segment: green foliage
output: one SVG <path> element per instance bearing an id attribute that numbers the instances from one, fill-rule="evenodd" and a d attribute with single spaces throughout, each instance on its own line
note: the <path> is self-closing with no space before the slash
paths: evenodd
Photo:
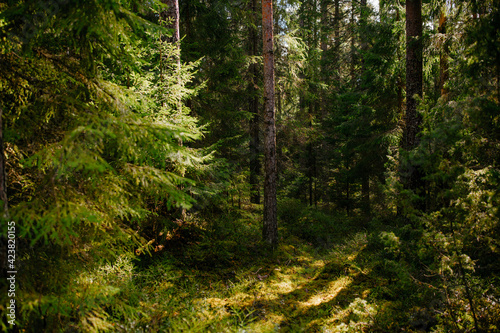
<path id="1" fill-rule="evenodd" d="M 249 148 L 251 103 L 262 104 L 260 41 L 253 51 L 260 12 L 251 1 L 181 1 L 181 42 L 175 46 L 165 40 L 170 32 L 158 18 L 166 6 L 157 0 L 27 1 L 0 1 L 0 87 L 10 218 L 16 222 L 18 246 L 18 325 L 27 331 L 80 331 L 251 332 L 294 331 L 354 332 L 432 331 L 437 332 L 495 331 L 499 329 L 500 220 L 499 43 L 499 1 L 423 1 L 424 93 L 417 110 L 423 118 L 418 147 L 408 152 L 399 149 L 405 118 L 405 4 L 394 0 L 381 1 L 379 14 L 357 1 L 278 1 L 275 9 L 276 105 L 279 182 L 278 191 L 281 244 L 270 257 L 261 243 L 262 206 L 249 203 Z M 413 191 L 404 187 L 400 176 L 407 165 L 417 166 L 422 176 L 421 187 Z M 440 13 L 446 14 L 446 33 L 437 29 Z"/>
<path id="2" fill-rule="evenodd" d="M 346 228 L 346 224 L 342 220 L 340 215 L 336 216 L 316 208 L 306 206 L 297 199 L 287 199 L 279 202 L 278 207 L 278 216 L 282 225 L 288 234 L 298 237 L 317 246 L 326 247 L 330 246 L 331 242 L 339 237 Z"/>
<path id="3" fill-rule="evenodd" d="M 192 141 L 202 138 L 202 131 L 186 106 L 179 110 L 177 106 L 199 90 L 188 86 L 198 62 L 179 67 L 175 63 L 177 48 L 162 41 L 162 34 L 167 32 L 154 22 L 148 21 L 137 15 L 151 9 L 134 9 L 115 1 L 80 2 L 72 4 L 62 1 L 45 4 L 38 2 L 20 2 L 1 3 L 2 24 L 0 35 L 9 42 L 2 45 L 0 91 L 5 120 L 7 149 L 10 153 L 8 171 L 11 220 L 17 221 L 19 242 L 19 260 L 25 268 L 19 276 L 19 302 L 21 306 L 18 321 L 27 327 L 43 327 L 51 330 L 68 326 L 81 331 L 102 331 L 114 329 L 117 321 L 126 326 L 138 321 L 142 313 L 134 310 L 139 299 L 132 284 L 131 256 L 135 247 L 150 252 L 151 244 L 147 221 L 162 215 L 168 215 L 175 207 L 190 208 L 194 200 L 190 194 L 196 192 L 194 178 L 205 172 L 206 152 L 192 147 Z M 38 20 L 27 20 L 31 12 L 37 13 Z"/>

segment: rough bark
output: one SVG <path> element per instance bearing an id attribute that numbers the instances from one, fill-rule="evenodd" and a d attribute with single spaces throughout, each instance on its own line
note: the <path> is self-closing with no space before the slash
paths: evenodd
<path id="1" fill-rule="evenodd" d="M 251 192 L 250 199 L 251 203 L 260 204 L 260 189 L 258 181 L 261 167 L 259 159 L 259 148 L 260 144 L 259 139 L 259 125 L 260 121 L 259 114 L 259 107 L 257 79 L 257 64 L 253 62 L 250 66 L 250 75 L 251 77 L 248 88 L 249 92 L 249 111 L 252 115 L 252 119 L 250 121 L 250 141 L 249 145 L 250 153 L 250 180 L 249 178 Z M 251 7 L 253 21 L 249 30 L 249 55 L 253 57 L 257 55 L 257 0 L 252 0 Z"/>
<path id="2" fill-rule="evenodd" d="M 272 0 L 262 0 L 263 49 L 264 63 L 264 95 L 265 105 L 264 124 L 265 128 L 264 137 L 265 163 L 264 204 L 263 239 L 272 246 L 276 247 L 278 240 L 277 217 L 276 180 L 277 173 L 276 160 L 276 129 L 275 125 L 274 92 L 274 62 L 273 39 L 273 11 Z"/>
<path id="3" fill-rule="evenodd" d="M 172 43 L 176 43 L 180 40 L 179 21 L 179 9 L 178 0 L 162 0 L 162 2 L 168 6 L 167 10 L 162 13 L 164 18 L 167 22 L 166 27 L 173 30 L 172 38 L 171 36 L 168 41 Z"/>
<path id="4" fill-rule="evenodd" d="M 418 136 L 422 120 L 417 111 L 417 101 L 416 96 L 422 96 L 423 73 L 422 44 L 421 38 L 422 36 L 422 27 L 421 0 L 406 0 L 406 104 L 405 127 L 403 138 L 402 147 L 405 151 L 410 151 L 419 145 L 419 140 Z M 410 162 L 403 171 L 403 176 L 402 178 L 405 188 L 415 191 L 421 187 L 422 183 L 422 177 L 418 166 Z"/>
<path id="5" fill-rule="evenodd" d="M 422 31 L 421 0 L 408 0 L 406 4 L 406 89 L 406 128 L 403 148 L 410 150 L 418 145 L 418 134 L 420 131 L 421 117 L 417 112 L 417 100 L 415 96 L 422 96 L 422 73 L 423 69 L 422 52 L 422 45 L 421 41 Z"/>

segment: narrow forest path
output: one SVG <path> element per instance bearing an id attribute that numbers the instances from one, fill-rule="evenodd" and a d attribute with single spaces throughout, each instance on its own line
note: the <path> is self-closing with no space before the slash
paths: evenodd
<path id="1" fill-rule="evenodd" d="M 163 253 L 136 274 L 143 297 L 140 303 L 149 331 L 197 332 L 386 332 L 405 323 L 417 329 L 420 323 L 402 316 L 400 309 L 404 307 L 408 316 L 408 304 L 404 304 L 406 295 L 411 292 L 411 279 L 397 262 L 379 256 L 376 237 L 365 230 L 346 230 L 347 221 L 338 223 L 344 227 L 328 246 L 318 247 L 293 235 L 287 235 L 273 255 L 267 255 L 258 248 L 259 221 L 250 214 L 238 220 L 231 234 L 239 233 L 241 240 L 221 240 L 191 239 L 181 251 Z"/>

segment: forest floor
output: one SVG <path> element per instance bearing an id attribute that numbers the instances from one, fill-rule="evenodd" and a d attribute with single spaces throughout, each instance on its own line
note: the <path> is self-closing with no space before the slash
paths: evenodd
<path id="1" fill-rule="evenodd" d="M 260 243 L 260 213 L 255 209 L 246 208 L 208 227 L 199 221 L 184 224 L 165 236 L 165 240 L 151 257 L 146 256 L 134 265 L 133 281 L 140 315 L 135 319 L 120 323 L 116 328 L 123 331 L 220 332 L 414 332 L 427 329 L 434 321 L 426 309 L 417 306 L 417 282 L 400 262 L 390 257 L 398 255 L 397 241 L 389 232 L 378 230 L 370 232 L 349 220 L 325 215 L 316 221 L 306 217 L 297 221 L 305 231 L 308 225 L 326 223 L 331 232 L 323 238 L 305 240 L 289 232 L 285 223 L 279 228 L 282 236 L 278 249 L 271 254 Z"/>

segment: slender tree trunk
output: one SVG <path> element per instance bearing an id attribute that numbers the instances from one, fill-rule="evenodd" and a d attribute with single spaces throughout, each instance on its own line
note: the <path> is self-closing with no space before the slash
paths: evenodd
<path id="1" fill-rule="evenodd" d="M 314 101 L 310 101 L 308 108 L 309 126 L 311 137 L 309 137 L 309 142 L 307 145 L 307 172 L 308 178 L 309 200 L 309 205 L 312 206 L 314 205 L 314 191 L 313 186 L 315 174 L 315 164 L 316 156 L 314 146 L 314 137 L 313 120 L 315 116 L 315 107 L 317 104 L 317 100 L 312 100 Z M 311 91 L 312 95 L 315 95 L 315 88 L 311 86 Z"/>
<path id="2" fill-rule="evenodd" d="M 314 180 L 317 175 L 316 154 L 315 143 L 316 145 L 315 131 L 313 127 L 314 119 L 317 117 L 322 117 L 322 108 L 323 92 L 318 90 L 317 84 L 313 84 L 310 88 L 311 94 L 311 102 L 309 106 L 309 125 L 312 135 L 309 142 L 308 149 L 308 162 L 309 184 L 310 204 L 311 206 L 316 205 L 316 195 L 315 191 Z M 313 0 L 311 3 L 312 20 L 309 21 L 312 26 L 312 36 L 311 40 L 312 44 L 312 48 L 316 49 L 318 46 L 325 47 L 324 40 L 323 27 L 318 25 L 316 18 L 317 16 L 318 0 Z M 313 82 L 324 80 L 324 73 L 318 73 L 319 69 L 323 69 L 321 60 L 320 59 L 319 68 L 315 65 L 311 73 L 311 78 Z M 322 6 L 325 0 L 321 0 L 320 6 Z"/>
<path id="3" fill-rule="evenodd" d="M 368 221 L 371 215 L 370 190 L 370 180 L 371 166 L 366 167 L 361 178 L 362 191 L 362 209 L 365 216 Z M 367 0 L 360 0 L 360 25 L 362 29 L 362 34 L 360 35 L 361 49 L 364 55 L 368 50 L 368 43 L 364 33 L 365 33 L 367 26 L 368 18 L 368 14 Z M 365 68 L 364 56 L 362 59 L 362 77 L 364 76 Z"/>
<path id="4" fill-rule="evenodd" d="M 338 65 L 338 61 L 340 50 L 340 23 L 341 19 L 340 4 L 340 0 L 335 0 L 334 3 L 335 12 L 334 13 L 334 21 L 335 51 L 335 61 L 334 66 L 339 67 Z M 336 77 L 336 80 L 339 80 L 340 76 L 340 69 L 338 69 Z"/>
<path id="5" fill-rule="evenodd" d="M 261 167 L 259 159 L 259 148 L 260 144 L 259 139 L 259 107 L 257 77 L 257 64 L 253 63 L 250 66 L 250 73 L 251 77 L 248 88 L 249 92 L 249 111 L 252 115 L 250 122 L 250 189 L 251 193 L 250 198 L 251 203 L 260 204 L 259 176 Z M 249 36 L 249 55 L 253 57 L 257 56 L 257 0 L 252 0 L 251 6 L 253 22 L 250 27 Z"/>
<path id="6" fill-rule="evenodd" d="M 356 75 L 355 68 L 356 64 L 355 49 L 356 42 L 355 23 L 355 1 L 352 1 L 351 3 L 350 24 L 352 33 L 350 41 L 350 69 L 349 73 L 350 77 L 350 85 L 352 90 L 354 91 L 356 87 Z M 351 214 L 351 181 L 350 176 L 348 176 L 346 186 L 346 207 L 347 215 L 350 216 Z M 350 161 L 352 157 L 347 154 L 343 157 L 347 160 L 345 162 L 346 168 L 346 173 L 350 174 Z M 350 140 L 349 139 L 349 134 L 346 135 L 346 141 Z"/>
<path id="7" fill-rule="evenodd" d="M 331 0 L 321 0 L 321 42 L 320 47 L 322 51 L 321 58 L 321 78 L 323 83 L 328 86 L 329 82 L 328 78 L 329 78 L 328 72 L 327 59 L 328 43 L 329 25 L 328 23 L 329 19 L 328 10 L 328 6 Z M 320 109 L 321 107 L 320 115 L 323 119 L 327 114 L 327 91 L 324 89 L 322 89 L 321 94 Z"/>
<path id="8" fill-rule="evenodd" d="M 179 21 L 180 21 L 178 0 L 162 0 L 162 2 L 168 6 L 167 10 L 163 13 L 164 19 L 168 20 L 168 24 L 165 26 L 169 29 L 172 29 L 173 31 L 172 37 L 170 37 L 169 42 L 174 43 L 178 43 L 180 40 Z"/>
<path id="9" fill-rule="evenodd" d="M 398 114 L 401 116 L 401 120 L 404 116 L 404 100 L 403 91 L 405 87 L 405 84 L 401 74 L 398 75 L 397 83 L 398 87 L 397 92 L 398 110 Z M 399 47 L 397 49 L 397 61 L 400 62 L 402 61 L 402 53 Z M 401 18 L 400 17 L 400 12 L 398 7 L 396 7 L 396 22 L 399 22 Z"/>
<path id="10" fill-rule="evenodd" d="M 264 196 L 264 210 L 263 233 L 263 239 L 275 248 L 278 242 L 277 213 L 276 184 L 277 169 L 276 164 L 276 128 L 275 124 L 274 93 L 274 62 L 273 39 L 273 11 L 272 0 L 262 0 L 263 49 L 264 63 L 264 89 L 265 111 L 264 119 L 265 125 L 264 141 L 265 151 L 265 173 Z"/>
<path id="11" fill-rule="evenodd" d="M 184 6 L 183 23 L 185 28 L 184 33 L 184 38 L 188 41 L 192 40 L 192 21 L 193 19 L 191 15 L 192 11 L 192 7 L 191 9 L 192 3 L 188 2 L 184 4 Z M 193 106 L 193 101 L 191 97 L 189 97 L 184 103 L 186 107 L 190 110 L 192 110 Z M 186 53 L 185 55 L 185 61 L 189 61 L 189 59 L 186 59 Z M 180 36 L 180 27 L 179 28 L 179 38 Z M 179 24 L 180 25 L 180 21 Z"/>
<path id="12" fill-rule="evenodd" d="M 351 31 L 353 31 L 351 38 L 350 49 L 350 56 L 351 60 L 350 65 L 350 73 L 351 83 L 354 88 L 355 84 L 355 43 L 356 35 L 354 32 L 355 28 L 355 1 L 352 1 L 351 6 L 351 15 L 350 19 Z"/>
<path id="13" fill-rule="evenodd" d="M 420 131 L 420 126 L 422 121 L 421 117 L 417 112 L 417 101 L 416 96 L 422 97 L 423 85 L 423 74 L 422 45 L 421 36 L 422 38 L 422 27 L 421 0 L 406 0 L 406 104 L 405 127 L 402 146 L 404 150 L 410 151 L 418 146 L 419 142 L 418 135 Z M 412 162 L 410 162 L 403 171 L 402 179 L 405 187 L 416 192 L 422 185 L 422 178 L 420 172 L 419 167 Z M 420 205 L 416 205 L 421 209 L 424 208 Z"/>
<path id="14" fill-rule="evenodd" d="M 181 70 L 180 47 L 180 30 L 179 26 L 180 22 L 180 16 L 178 0 L 160 0 L 168 6 L 167 10 L 162 13 L 163 18 L 166 22 L 166 28 L 172 29 L 172 36 L 168 38 L 168 42 L 176 45 L 177 51 L 175 55 L 176 66 L 178 86 L 180 90 L 182 86 Z M 179 118 L 179 122 L 182 115 L 182 101 L 180 97 L 177 101 L 177 114 Z M 186 219 L 186 209 L 182 207 L 180 209 L 181 219 L 184 220 Z M 182 146 L 183 144 L 182 139 L 179 139 L 179 145 Z"/>

